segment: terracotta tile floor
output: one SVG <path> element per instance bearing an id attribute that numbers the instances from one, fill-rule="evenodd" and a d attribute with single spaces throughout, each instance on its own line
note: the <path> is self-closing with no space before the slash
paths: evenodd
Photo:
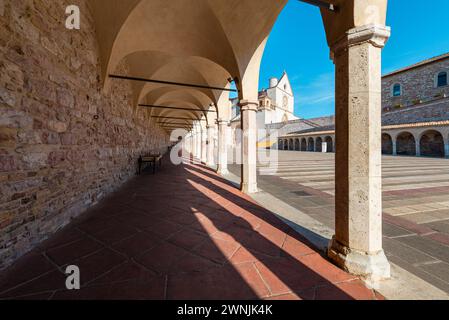
<path id="1" fill-rule="evenodd" d="M 191 300 L 230 299 L 234 300 L 267 299 L 376 299 L 381 298 L 377 293 L 366 288 L 361 281 L 335 267 L 310 247 L 302 238 L 264 209 L 207 168 L 197 165 L 184 165 L 176 167 L 167 163 L 156 175 L 144 174 L 127 183 L 123 188 L 75 221 L 2 273 L 0 280 L 0 299 L 184 299 Z M 77 291 L 66 291 L 64 270 L 67 265 L 77 265 L 81 271 L 82 289 Z"/>

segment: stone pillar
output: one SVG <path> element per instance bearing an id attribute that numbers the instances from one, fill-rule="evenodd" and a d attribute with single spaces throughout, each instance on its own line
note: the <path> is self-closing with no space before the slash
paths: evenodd
<path id="1" fill-rule="evenodd" d="M 197 152 L 196 133 L 197 135 L 196 130 L 193 130 L 191 136 L 191 155 L 194 159 L 196 156 Z"/>
<path id="2" fill-rule="evenodd" d="M 258 191 L 257 186 L 257 123 L 256 114 L 259 103 L 245 100 L 240 101 L 241 112 L 242 142 L 242 159 L 241 190 L 246 193 L 255 193 Z"/>
<path id="3" fill-rule="evenodd" d="M 225 175 L 229 173 L 228 168 L 227 140 L 226 135 L 227 130 L 228 126 L 228 122 L 223 120 L 218 120 L 218 168 L 217 172 L 221 175 Z"/>
<path id="4" fill-rule="evenodd" d="M 393 140 L 392 143 L 392 154 L 393 156 L 397 156 L 397 144 L 396 140 Z"/>
<path id="5" fill-rule="evenodd" d="M 445 143 L 445 157 L 448 158 L 449 158 L 449 143 Z"/>
<path id="6" fill-rule="evenodd" d="M 211 167 L 215 166 L 214 155 L 214 139 L 215 127 L 213 126 L 208 126 L 207 129 L 208 136 L 207 139 L 207 155 L 206 164 Z"/>
<path id="7" fill-rule="evenodd" d="M 208 163 L 207 162 L 207 141 L 208 137 L 206 133 L 202 129 L 201 142 L 201 151 L 202 149 L 201 156 L 201 162 L 204 164 Z"/>
<path id="8" fill-rule="evenodd" d="M 415 138 L 416 152 L 416 156 L 418 157 L 422 156 L 421 155 L 420 140 Z"/>
<path id="9" fill-rule="evenodd" d="M 373 280 L 390 278 L 390 266 L 382 248 L 382 197 L 381 164 L 381 51 L 390 35 L 390 29 L 380 25 L 370 25 L 349 30 L 332 48 L 336 70 L 336 233 L 331 242 L 328 254 L 335 263 L 349 272 Z"/>
<path id="10" fill-rule="evenodd" d="M 196 151 L 197 149 L 196 159 L 199 161 L 201 161 L 202 153 L 202 145 L 201 147 L 202 141 L 202 133 L 200 128 L 198 127 L 197 126 L 196 144 Z"/>

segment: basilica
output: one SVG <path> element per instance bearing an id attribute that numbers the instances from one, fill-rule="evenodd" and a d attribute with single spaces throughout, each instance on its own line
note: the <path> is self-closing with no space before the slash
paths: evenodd
<path id="1" fill-rule="evenodd" d="M 266 89 L 262 89 L 258 94 L 259 103 L 257 111 L 257 130 L 265 130 L 268 125 L 277 124 L 281 123 L 286 124 L 291 121 L 300 120 L 294 114 L 295 99 L 294 94 L 287 72 L 284 71 L 280 79 L 274 77 L 269 79 L 268 88 Z M 238 104 L 239 99 L 235 98 L 230 100 L 232 105 L 231 125 L 232 137 L 232 141 L 234 142 L 238 141 L 238 136 L 236 133 L 241 127 L 241 115 L 240 108 Z M 268 143 L 262 138 L 259 143 L 259 146 Z"/>

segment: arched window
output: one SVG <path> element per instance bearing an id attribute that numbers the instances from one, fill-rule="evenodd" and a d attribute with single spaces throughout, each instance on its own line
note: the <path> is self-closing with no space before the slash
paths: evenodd
<path id="1" fill-rule="evenodd" d="M 402 95 L 402 88 L 400 84 L 394 84 L 392 88 L 392 96 L 394 97 L 398 97 Z"/>
<path id="2" fill-rule="evenodd" d="M 443 71 L 445 72 L 440 72 L 437 76 L 437 87 L 441 87 L 449 85 L 448 84 L 448 76 L 447 72 Z"/>

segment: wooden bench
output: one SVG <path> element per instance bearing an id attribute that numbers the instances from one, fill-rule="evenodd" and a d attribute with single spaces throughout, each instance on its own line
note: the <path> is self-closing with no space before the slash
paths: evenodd
<path id="1" fill-rule="evenodd" d="M 162 160 L 163 156 L 160 154 L 154 154 L 156 155 L 141 156 L 139 159 L 139 170 L 138 174 L 140 175 L 142 170 L 142 167 L 147 164 L 149 164 L 152 166 L 153 170 L 153 174 L 155 174 L 156 170 L 156 165 L 158 164 L 160 168 L 162 165 Z"/>

